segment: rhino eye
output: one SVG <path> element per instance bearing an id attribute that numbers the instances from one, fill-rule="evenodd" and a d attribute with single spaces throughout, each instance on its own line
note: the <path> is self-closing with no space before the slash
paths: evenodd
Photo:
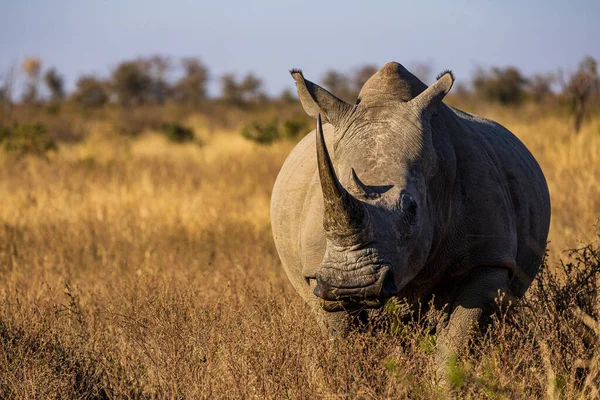
<path id="1" fill-rule="evenodd" d="M 409 224 L 414 225 L 417 220 L 417 204 L 413 197 L 406 193 L 402 193 L 400 200 L 400 208 L 402 212 L 404 218 Z"/>

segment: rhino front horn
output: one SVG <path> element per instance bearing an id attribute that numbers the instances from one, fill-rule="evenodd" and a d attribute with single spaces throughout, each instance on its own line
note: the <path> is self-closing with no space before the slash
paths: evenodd
<path id="1" fill-rule="evenodd" d="M 324 202 L 324 219 L 323 224 L 327 238 L 341 244 L 350 244 L 355 243 L 358 238 L 365 230 L 365 212 L 363 204 L 347 192 L 338 180 L 325 142 L 320 113 L 317 118 L 316 143 L 318 169 Z"/>

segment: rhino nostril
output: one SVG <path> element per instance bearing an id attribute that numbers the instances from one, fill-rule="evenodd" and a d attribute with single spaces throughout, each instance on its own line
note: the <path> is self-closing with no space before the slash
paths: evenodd
<path id="1" fill-rule="evenodd" d="M 314 295 L 320 298 L 325 299 L 325 294 L 324 290 L 322 286 L 322 283 L 317 280 L 316 283 L 316 285 L 313 291 Z"/>
<path id="2" fill-rule="evenodd" d="M 394 277 L 392 271 L 388 268 L 383 272 L 384 276 L 382 283 L 381 291 L 380 295 L 384 297 L 388 297 L 396 295 L 398 293 Z"/>

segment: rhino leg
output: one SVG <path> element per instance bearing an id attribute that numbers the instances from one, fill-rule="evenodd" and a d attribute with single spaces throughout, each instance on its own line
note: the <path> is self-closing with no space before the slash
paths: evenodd
<path id="1" fill-rule="evenodd" d="M 450 309 L 446 319 L 440 322 L 435 358 L 437 367 L 437 376 L 443 382 L 447 382 L 448 363 L 460 355 L 466 348 L 472 331 L 486 326 L 490 315 L 495 309 L 495 301 L 498 297 L 499 292 L 507 292 L 509 285 L 509 273 L 507 269 L 501 268 L 484 267 L 476 269 L 460 287 L 450 302 Z"/>

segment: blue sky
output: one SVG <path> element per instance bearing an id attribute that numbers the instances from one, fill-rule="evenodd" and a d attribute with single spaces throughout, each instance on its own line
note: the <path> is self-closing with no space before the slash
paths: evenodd
<path id="1" fill-rule="evenodd" d="M 434 74 L 446 68 L 452 69 L 460 80 L 467 81 L 477 66 L 516 65 L 527 74 L 574 68 L 586 54 L 600 59 L 600 0 L 559 0 L 399 1 L 309 0 L 291 2 L 282 0 L 246 1 L 218 0 L 173 0 L 169 1 L 147 0 L 0 0 L 0 74 L 27 56 L 41 56 L 46 67 L 55 66 L 66 78 L 70 89 L 79 73 L 107 75 L 120 60 L 157 53 L 175 56 L 199 56 L 209 68 L 213 77 L 211 92 L 218 92 L 218 76 L 226 72 L 244 73 L 252 71 L 262 78 L 269 93 L 277 93 L 293 83 L 287 72 L 292 67 L 301 67 L 309 79 L 318 81 L 329 67 L 345 71 L 365 63 L 381 65 L 389 61 L 397 61 L 409 67 L 419 62 L 430 63 Z"/>

